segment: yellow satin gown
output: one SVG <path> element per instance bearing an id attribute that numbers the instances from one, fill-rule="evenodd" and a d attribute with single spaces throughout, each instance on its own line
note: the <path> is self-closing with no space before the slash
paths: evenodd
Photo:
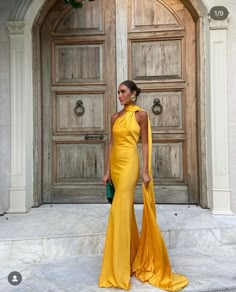
<path id="1" fill-rule="evenodd" d="M 112 130 L 113 136 L 113 144 L 110 155 L 110 166 L 111 176 L 115 189 L 115 193 L 112 205 L 110 211 L 101 272 L 99 278 L 99 287 L 107 288 L 112 287 L 128 290 L 131 288 L 130 281 L 130 277 L 133 275 L 142 282 L 146 282 L 161 289 L 169 291 L 178 291 L 184 288 L 188 283 L 187 278 L 181 275 L 172 273 L 171 267 L 166 247 L 156 220 L 155 200 L 153 188 L 153 179 L 149 182 L 147 187 L 142 186 L 144 206 L 143 211 L 141 238 L 139 236 L 134 210 L 134 195 L 137 182 L 139 175 L 139 161 L 137 145 L 140 134 L 140 128 L 135 116 L 135 111 L 144 111 L 136 105 L 129 105 L 125 107 L 126 112 L 115 120 Z M 152 148 L 152 136 L 150 123 L 148 120 L 148 163 L 149 173 L 152 178 L 152 168 L 151 164 Z"/>

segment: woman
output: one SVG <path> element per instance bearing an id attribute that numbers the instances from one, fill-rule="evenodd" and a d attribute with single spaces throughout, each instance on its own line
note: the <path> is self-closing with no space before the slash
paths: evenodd
<path id="1" fill-rule="evenodd" d="M 120 112 L 112 115 L 111 120 L 111 126 L 112 130 L 107 163 L 107 171 L 103 178 L 104 185 L 110 179 L 115 187 L 115 193 L 110 212 L 107 230 L 101 273 L 99 277 L 99 287 L 114 287 L 126 290 L 131 289 L 130 280 L 130 276 L 135 275 L 137 279 L 143 282 L 147 282 L 161 289 L 169 291 L 179 291 L 189 283 L 184 276 L 172 273 L 167 251 L 159 228 L 156 221 L 155 198 L 154 200 L 151 160 L 152 140 L 150 123 L 146 112 L 135 104 L 137 97 L 141 91 L 133 81 L 127 80 L 120 84 L 118 92 L 120 103 L 125 106 Z M 142 173 L 142 187 L 144 204 L 143 213 L 141 238 L 139 240 L 139 235 L 134 210 L 134 194 L 139 175 L 139 161 L 137 145 L 141 133 L 143 162 Z"/>

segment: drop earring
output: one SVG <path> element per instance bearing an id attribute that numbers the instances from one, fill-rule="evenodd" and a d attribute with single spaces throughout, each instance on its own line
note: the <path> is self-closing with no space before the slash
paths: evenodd
<path id="1" fill-rule="evenodd" d="M 132 102 L 136 102 L 137 98 L 134 94 L 132 97 L 131 95 L 131 100 Z"/>

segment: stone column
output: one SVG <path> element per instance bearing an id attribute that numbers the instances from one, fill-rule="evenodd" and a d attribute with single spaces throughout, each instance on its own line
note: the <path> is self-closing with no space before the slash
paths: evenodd
<path id="1" fill-rule="evenodd" d="M 10 66 L 11 86 L 11 172 L 10 195 L 10 207 L 8 212 L 27 212 L 32 205 L 32 154 L 30 150 L 32 147 L 31 143 L 32 129 L 32 120 L 29 114 L 32 110 L 30 101 L 28 103 L 27 89 L 31 83 L 30 77 L 27 73 L 26 67 L 30 56 L 27 56 L 27 50 L 26 46 L 27 34 L 25 34 L 25 23 L 22 21 L 17 21 L 13 22 L 8 22 L 7 25 L 9 31 L 10 41 L 10 60 L 11 62 Z"/>
<path id="2" fill-rule="evenodd" d="M 210 19 L 210 76 L 211 76 L 210 81 L 211 95 L 210 99 L 211 105 L 211 122 L 212 160 L 212 193 L 211 208 L 212 214 L 232 214 L 231 207 L 231 194 L 229 176 L 228 135 L 228 112 L 227 75 L 227 39 L 228 19 L 221 21 L 217 20 L 217 21 Z"/>

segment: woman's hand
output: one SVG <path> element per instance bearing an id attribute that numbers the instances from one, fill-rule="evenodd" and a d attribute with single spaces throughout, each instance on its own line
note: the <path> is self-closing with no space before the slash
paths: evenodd
<path id="1" fill-rule="evenodd" d="M 108 180 L 110 181 L 110 175 L 111 174 L 107 173 L 103 176 L 102 182 L 103 180 L 103 182 L 105 186 Z"/>
<path id="2" fill-rule="evenodd" d="M 147 186 L 151 179 L 151 178 L 148 173 L 149 172 L 143 172 L 142 177 L 142 182 L 143 182 L 145 186 Z"/>

